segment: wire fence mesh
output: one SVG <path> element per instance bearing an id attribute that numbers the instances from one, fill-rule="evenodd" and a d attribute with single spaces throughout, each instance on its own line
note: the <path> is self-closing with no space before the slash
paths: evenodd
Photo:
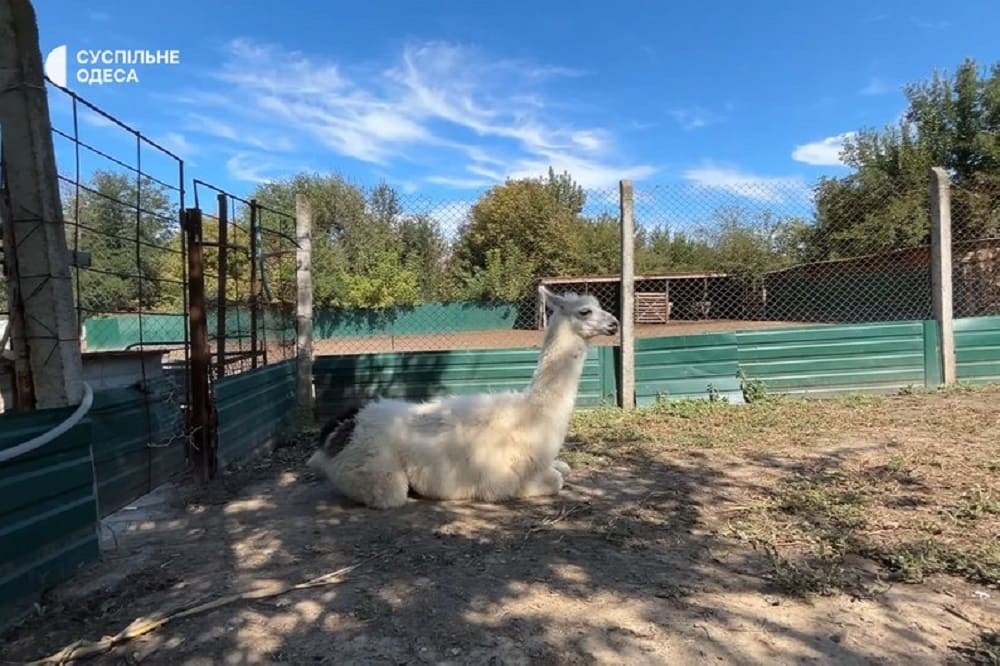
<path id="1" fill-rule="evenodd" d="M 183 410 L 189 401 L 184 366 L 187 358 L 185 260 L 178 215 L 184 204 L 183 163 L 179 157 L 131 127 L 68 90 L 48 81 L 47 89 L 65 234 L 69 252 L 71 288 L 76 312 L 76 326 L 84 356 L 84 376 L 96 390 L 112 388 L 137 389 L 142 399 L 136 413 L 143 421 L 149 468 L 154 457 L 177 456 L 183 460 L 186 437 Z M 30 284 L 30 266 L 18 267 L 20 286 Z M 14 406 L 15 400 L 4 400 L 4 409 Z M 14 277 L 6 274 L 10 267 L 5 260 L 5 280 Z M 5 185 L 4 197 L 12 196 Z M 24 287 L 17 292 L 27 298 Z"/>
<path id="2" fill-rule="evenodd" d="M 505 182 L 462 202 L 443 202 L 401 193 L 387 185 L 353 188 L 340 182 L 310 183 L 314 209 L 314 279 L 316 286 L 316 354 L 539 345 L 544 318 L 535 290 L 539 282 L 557 290 L 595 294 L 606 308 L 620 314 L 620 239 L 618 190 L 582 190 L 567 176 L 549 174 L 548 178 Z M 635 187 L 635 331 L 642 336 L 797 325 L 933 319 L 930 234 L 930 175 L 908 178 L 876 177 L 868 173 L 807 184 L 797 179 L 731 180 L 705 173 L 701 181 Z M 998 313 L 998 203 L 996 181 L 978 176 L 966 182 L 956 177 L 952 195 L 955 317 Z M 597 340 L 597 344 L 616 344 L 618 339 Z"/>
<path id="3" fill-rule="evenodd" d="M 72 254 L 72 277 L 79 329 L 84 352 L 145 349 L 171 350 L 179 360 L 185 360 L 186 264 L 178 214 L 184 204 L 183 161 L 170 151 L 71 92 L 52 84 L 53 141 L 56 152 L 68 245 Z M 100 129 L 100 141 L 90 138 L 88 130 Z"/>
<path id="4" fill-rule="evenodd" d="M 196 178 L 193 182 L 194 204 L 202 213 L 203 237 L 202 257 L 208 330 L 208 344 L 213 378 L 217 379 L 293 358 L 297 349 L 296 306 L 296 261 L 295 219 L 293 214 L 267 207 L 254 200 L 247 200 Z"/>
<path id="5" fill-rule="evenodd" d="M 537 288 L 540 278 L 571 274 L 579 267 L 609 275 L 619 272 L 619 256 L 611 245 L 618 236 L 616 192 L 557 191 L 564 184 L 532 181 L 482 192 L 476 201 L 447 201 L 402 192 L 384 183 L 369 187 L 351 184 L 335 177 L 318 177 L 277 185 L 271 194 L 279 199 L 295 189 L 307 193 L 312 207 L 312 266 L 314 290 L 314 348 L 316 354 L 350 354 L 375 352 L 520 347 L 539 345 L 544 312 L 540 312 Z M 607 287 L 602 303 L 616 294 L 614 285 Z"/>
<path id="6" fill-rule="evenodd" d="M 953 299 L 956 317 L 990 316 L 1000 314 L 1000 175 L 980 173 L 956 174 L 950 193 L 950 211 L 952 222 L 953 273 Z"/>
<path id="7" fill-rule="evenodd" d="M 194 179 L 194 205 L 203 211 L 206 243 L 204 255 L 211 356 L 216 378 L 294 356 L 296 348 L 295 194 L 304 192 L 311 202 L 315 354 L 538 346 L 546 318 L 535 289 L 540 283 L 556 290 L 595 294 L 606 309 L 621 315 L 619 188 L 583 189 L 571 177 L 550 171 L 547 177 L 506 181 L 458 200 L 435 199 L 387 185 L 359 186 L 334 175 L 311 175 L 263 184 L 244 198 Z M 706 168 L 677 183 L 638 184 L 635 189 L 635 332 L 639 336 L 807 324 L 932 319 L 929 174 L 867 170 L 810 184 L 798 179 L 749 179 Z M 173 154 L 66 90 L 55 89 L 54 120 L 70 247 L 75 251 L 74 288 L 85 350 L 166 348 L 172 361 L 188 360 L 186 247 L 177 222 L 185 201 L 183 163 Z M 1000 177 L 975 172 L 951 174 L 955 317 L 1000 314 Z M 119 129 L 118 140 L 87 141 L 87 128 Z M 597 344 L 618 344 L 618 337 L 596 340 Z"/>

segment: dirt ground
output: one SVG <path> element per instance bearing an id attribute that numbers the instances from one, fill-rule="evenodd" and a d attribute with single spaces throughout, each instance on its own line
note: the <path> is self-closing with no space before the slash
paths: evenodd
<path id="1" fill-rule="evenodd" d="M 921 395 L 817 401 L 759 399 L 746 407 L 686 402 L 627 413 L 599 410 L 578 415 L 563 457 L 574 467 L 566 489 L 555 497 L 501 504 L 428 502 L 415 499 L 399 511 L 379 512 L 346 504 L 302 465 L 313 445 L 306 435 L 205 489 L 169 488 L 116 515 L 106 527 L 107 557 L 43 600 L 38 613 L 0 641 L 0 662 L 39 659 L 77 640 L 92 641 L 121 631 L 136 618 L 163 614 L 235 593 L 272 591 L 353 565 L 359 566 L 325 586 L 235 602 L 172 622 L 99 655 L 90 664 L 316 664 L 899 664 L 998 663 L 1000 622 L 1000 388 Z M 913 549 L 913 543 L 938 544 L 937 557 Z"/>

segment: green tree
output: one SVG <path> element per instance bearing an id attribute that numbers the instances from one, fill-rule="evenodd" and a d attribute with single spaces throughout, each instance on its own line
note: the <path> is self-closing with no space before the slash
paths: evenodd
<path id="1" fill-rule="evenodd" d="M 512 302 L 525 298 L 534 286 L 533 264 L 520 247 L 508 239 L 502 246 L 487 249 L 485 253 L 485 265 L 461 276 L 464 288 L 464 297 L 473 300 L 496 300 Z"/>
<path id="2" fill-rule="evenodd" d="M 99 170 L 77 191 L 70 192 L 64 199 L 64 216 L 69 247 L 91 254 L 91 266 L 78 272 L 79 306 L 92 313 L 130 312 L 156 309 L 162 302 L 172 300 L 179 292 L 182 286 L 161 280 L 171 255 L 169 248 L 177 244 L 177 209 L 172 205 L 167 188 L 152 179 L 143 176 L 138 182 L 129 174 Z"/>
<path id="3" fill-rule="evenodd" d="M 603 214 L 595 218 L 577 217 L 574 234 L 577 238 L 576 247 L 578 254 L 573 260 L 569 273 L 581 275 L 601 275 L 616 274 L 620 271 L 621 261 L 621 245 L 620 224 L 617 218 L 607 214 Z"/>
<path id="4" fill-rule="evenodd" d="M 454 295 L 450 290 L 447 270 L 447 263 L 449 247 L 438 223 L 427 215 L 415 215 L 400 218 L 396 226 L 401 252 L 401 263 L 417 276 L 418 289 L 423 299 L 430 300 L 447 300 Z"/>
<path id="5" fill-rule="evenodd" d="M 954 238 L 975 239 L 1000 232 L 1000 63 L 982 72 L 973 60 L 965 60 L 951 77 L 936 71 L 930 80 L 906 86 L 907 109 L 899 123 L 879 130 L 866 128 L 844 143 L 843 159 L 853 172 L 842 178 L 823 178 L 817 186 L 817 219 L 807 242 L 809 259 L 826 259 L 881 252 L 929 243 L 929 168 L 943 166 L 953 177 L 952 214 Z"/>
<path id="6" fill-rule="evenodd" d="M 440 232 L 429 218 L 413 219 L 404 216 L 399 194 L 383 182 L 368 193 L 337 175 L 300 174 L 292 178 L 263 185 L 254 194 L 258 202 L 276 210 L 293 212 L 296 192 L 304 193 L 310 203 L 313 222 L 313 274 L 315 303 L 321 307 L 385 308 L 414 304 L 430 296 L 436 280 L 442 280 L 438 273 L 427 274 L 423 272 L 440 262 Z M 272 273 L 291 275 L 281 283 L 294 286 L 294 261 L 284 260 Z M 280 235 L 272 234 L 276 242 L 280 242 Z M 283 297 L 287 300 L 295 297 L 293 293 Z"/>
<path id="7" fill-rule="evenodd" d="M 717 270 L 717 256 L 707 240 L 697 238 L 691 234 L 680 231 L 671 233 L 667 226 L 655 226 L 648 230 L 641 228 L 637 230 L 635 258 L 637 272 L 642 273 L 688 272 L 694 271 Z"/>
<path id="8" fill-rule="evenodd" d="M 801 244 L 805 231 L 805 222 L 795 218 L 779 218 L 769 211 L 754 214 L 740 207 L 725 207 L 715 212 L 713 224 L 707 230 L 706 243 L 711 250 L 713 266 L 706 268 L 749 279 L 758 277 L 767 272 L 787 267 L 799 261 L 802 255 Z"/>
<path id="9" fill-rule="evenodd" d="M 566 174 L 557 177 L 551 170 L 547 178 L 510 179 L 486 192 L 473 207 L 466 222 L 461 225 L 454 253 L 452 269 L 462 288 L 483 298 L 501 298 L 500 291 L 505 294 L 504 300 L 510 300 L 511 291 L 509 287 L 491 293 L 482 291 L 482 285 L 494 283 L 484 274 L 502 267 L 523 271 L 527 277 L 509 275 L 508 280 L 513 283 L 529 285 L 518 290 L 518 298 L 529 296 L 531 284 L 541 276 L 563 274 L 571 271 L 580 255 L 580 245 L 578 215 L 585 202 L 583 193 Z"/>

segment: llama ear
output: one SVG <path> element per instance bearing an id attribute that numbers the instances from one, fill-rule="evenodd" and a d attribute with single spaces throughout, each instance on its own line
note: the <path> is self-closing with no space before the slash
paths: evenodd
<path id="1" fill-rule="evenodd" d="M 539 285 L 538 290 L 539 295 L 544 303 L 548 304 L 550 307 L 554 308 L 559 307 L 562 303 L 562 299 L 560 297 L 543 285 Z"/>

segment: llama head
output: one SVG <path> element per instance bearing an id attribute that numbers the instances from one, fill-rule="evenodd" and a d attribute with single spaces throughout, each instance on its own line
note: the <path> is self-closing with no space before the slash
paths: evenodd
<path id="1" fill-rule="evenodd" d="M 585 340 L 602 335 L 614 335 L 618 332 L 619 322 L 615 316 L 602 309 L 598 300 L 591 294 L 580 295 L 573 293 L 557 295 L 542 285 L 537 289 L 546 306 L 553 314 L 549 322 L 549 328 L 555 328 L 563 322 L 576 335 Z"/>

